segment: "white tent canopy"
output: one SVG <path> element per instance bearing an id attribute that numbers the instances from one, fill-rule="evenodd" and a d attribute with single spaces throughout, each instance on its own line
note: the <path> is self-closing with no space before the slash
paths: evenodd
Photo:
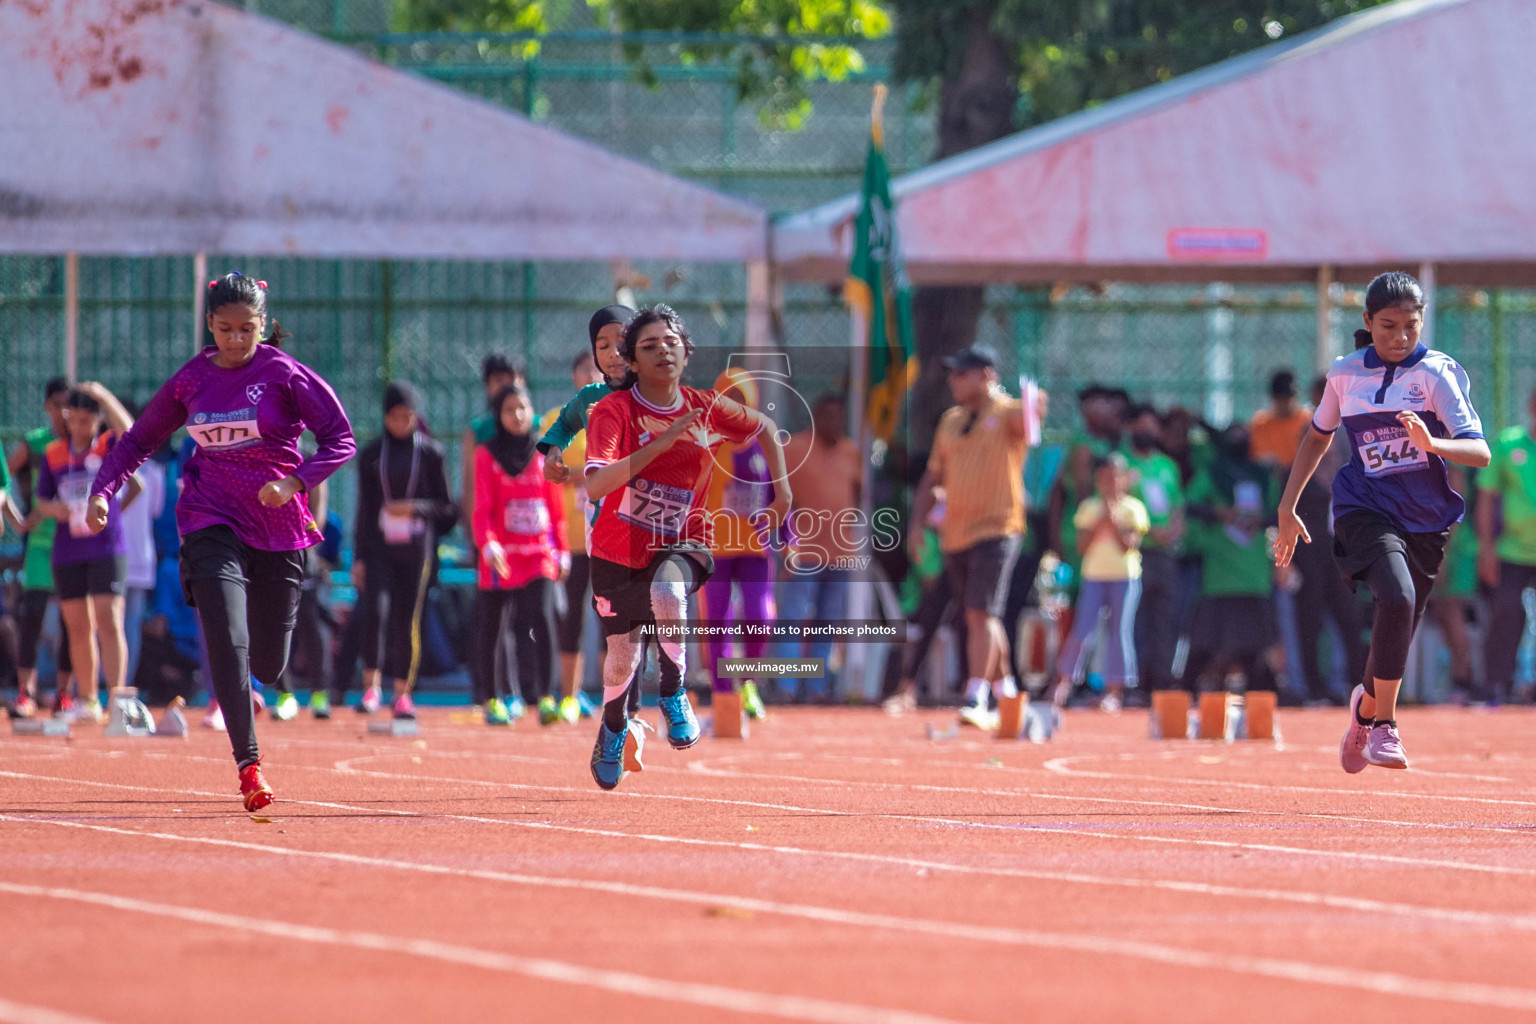
<path id="1" fill-rule="evenodd" d="M 1536 60 L 1536 4 L 1528 0 L 1402 0 L 1336 22 L 1316 32 L 1245 55 L 933 165 L 893 182 L 904 256 L 914 281 L 933 283 L 1099 280 L 1310 280 L 1328 265 L 1354 280 L 1387 266 L 1438 265 L 1439 282 L 1531 283 L 1536 277 Z M 847 197 L 777 223 L 774 254 L 788 279 L 838 280 L 847 272 L 857 198 Z"/>
<path id="2" fill-rule="evenodd" d="M 749 262 L 765 258 L 766 214 L 757 207 L 668 175 L 445 87 L 386 67 L 283 25 L 215 3 L 192 0 L 71 0 L 52 4 L 0 2 L 0 252 L 124 254 L 226 252 L 321 257 L 606 260 L 633 258 Z"/>

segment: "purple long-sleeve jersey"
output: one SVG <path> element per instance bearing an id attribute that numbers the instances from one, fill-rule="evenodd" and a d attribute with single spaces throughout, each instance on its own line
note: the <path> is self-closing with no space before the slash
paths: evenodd
<path id="1" fill-rule="evenodd" d="M 155 395 L 136 422 L 107 455 L 91 488 L 92 496 L 115 494 L 132 472 L 184 424 L 197 447 L 183 471 L 183 489 L 175 511 L 182 536 L 215 525 L 228 525 L 250 547 L 272 551 L 300 550 L 321 542 L 321 532 L 303 492 L 280 507 L 267 507 L 257 499 L 264 484 L 292 474 L 312 489 L 354 456 L 356 446 L 348 418 L 332 388 L 313 371 L 273 345 L 259 345 L 253 359 L 238 369 L 221 368 L 212 361 L 218 350 L 211 345 L 183 366 Z M 297 445 L 306 428 L 316 437 L 318 450 L 306 460 Z"/>

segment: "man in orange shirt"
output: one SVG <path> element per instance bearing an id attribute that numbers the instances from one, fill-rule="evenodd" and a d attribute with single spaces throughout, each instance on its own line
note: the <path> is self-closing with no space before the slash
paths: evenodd
<path id="1" fill-rule="evenodd" d="M 1294 460 L 1302 438 L 1312 419 L 1312 409 L 1298 402 L 1294 373 L 1289 370 L 1279 370 L 1272 375 L 1269 387 L 1271 406 L 1256 413 L 1250 421 L 1250 455 L 1254 460 L 1288 472 Z"/>
<path id="2" fill-rule="evenodd" d="M 812 428 L 792 435 L 784 445 L 785 461 L 795 506 L 791 521 L 796 539 L 784 562 L 778 605 L 780 622 L 826 622 L 845 618 L 849 588 L 855 583 L 854 559 L 861 556 L 858 524 L 863 459 L 846 432 L 847 408 L 842 398 L 831 393 L 818 398 L 812 407 Z M 818 700 L 831 695 L 832 678 L 829 670 L 822 679 L 804 679 L 805 696 Z M 830 638 L 811 639 L 807 657 L 830 659 L 833 644 Z M 779 646 L 778 657 L 801 658 L 801 643 L 787 642 Z M 800 680 L 785 680 L 781 685 L 797 686 Z"/>
<path id="3" fill-rule="evenodd" d="M 1018 688 L 1010 670 L 1009 642 L 1000 620 L 1025 527 L 1023 473 L 1026 448 L 1026 428 L 1020 400 L 1010 398 L 998 383 L 996 351 L 987 345 L 974 345 L 945 360 L 949 386 L 956 404 L 943 414 L 937 428 L 927 470 L 918 488 L 911 523 L 924 523 L 934 506 L 937 489 L 943 489 L 946 505 L 940 529 L 940 543 L 955 600 L 963 606 L 966 626 L 968 681 L 960 721 L 983 729 L 997 727 L 987 702 L 989 688 L 997 697 L 1016 697 Z M 918 533 L 909 534 L 909 545 L 917 544 Z"/>

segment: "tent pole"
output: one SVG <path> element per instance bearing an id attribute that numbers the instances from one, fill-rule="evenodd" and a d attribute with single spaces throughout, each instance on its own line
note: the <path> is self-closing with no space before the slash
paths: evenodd
<path id="1" fill-rule="evenodd" d="M 850 307 L 850 353 L 849 410 L 855 423 L 853 437 L 861 460 L 860 517 L 855 531 L 859 539 L 858 549 L 861 556 L 870 553 L 871 494 L 872 490 L 871 433 L 867 415 L 869 342 L 868 326 L 862 313 L 855 307 Z M 844 644 L 846 670 L 843 687 L 846 694 L 850 685 L 857 685 L 863 693 L 878 696 L 865 676 L 870 666 L 868 645 L 860 640 Z M 872 583 L 867 568 L 851 582 L 846 613 L 850 620 L 863 621 L 871 618 Z"/>
<path id="2" fill-rule="evenodd" d="M 1436 263 L 1427 261 L 1420 264 L 1419 281 L 1424 294 L 1427 306 L 1421 333 L 1421 342 L 1428 347 L 1434 347 L 1435 342 L 1434 329 L 1436 310 L 1435 296 L 1437 287 L 1436 280 Z"/>
<path id="3" fill-rule="evenodd" d="M 193 290 L 194 296 L 192 326 L 193 341 L 192 352 L 196 354 L 202 350 L 204 323 L 206 308 L 208 273 L 207 253 L 199 251 L 194 257 L 193 277 Z"/>
<path id="4" fill-rule="evenodd" d="M 1331 265 L 1325 264 L 1319 267 L 1317 278 L 1316 305 L 1317 311 L 1315 361 L 1315 369 L 1319 374 L 1326 373 L 1335 355 L 1332 334 L 1333 303 L 1332 288 L 1334 281 L 1334 269 Z"/>
<path id="5" fill-rule="evenodd" d="M 64 369 L 66 378 L 73 383 L 76 379 L 78 356 L 79 286 L 79 263 L 78 254 L 72 252 L 65 255 L 64 337 Z"/>

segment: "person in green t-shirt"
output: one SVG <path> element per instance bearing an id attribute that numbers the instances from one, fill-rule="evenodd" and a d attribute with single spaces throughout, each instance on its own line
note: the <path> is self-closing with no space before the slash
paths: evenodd
<path id="1" fill-rule="evenodd" d="M 1427 608 L 1450 654 L 1452 685 L 1459 700 L 1477 699 L 1480 695 L 1473 679 L 1472 641 L 1468 625 L 1468 612 L 1472 609 L 1478 590 L 1477 568 L 1478 544 L 1473 524 L 1464 520 L 1451 528 L 1445 556 Z M 1468 496 L 1469 508 L 1475 507 L 1478 498 L 1470 488 L 1470 475 L 1465 467 L 1449 463 L 1447 467 L 1449 481 L 1455 492 Z"/>
<path id="2" fill-rule="evenodd" d="M 1248 457 L 1248 430 L 1236 423 L 1219 436 L 1213 461 L 1192 480 L 1187 496 L 1187 511 L 1190 521 L 1185 544 L 1202 559 L 1201 595 L 1191 625 L 1189 655 L 1183 677 L 1191 689 L 1216 689 L 1227 674 L 1241 670 L 1252 690 L 1274 690 L 1276 680 L 1270 656 L 1277 636 L 1272 600 L 1275 572 L 1267 528 L 1276 523 L 1280 489 L 1271 470 Z"/>
<path id="3" fill-rule="evenodd" d="M 1477 560 L 1479 579 L 1493 589 L 1485 647 L 1486 682 L 1490 697 L 1506 700 L 1513 686 L 1518 649 L 1526 623 L 1523 590 L 1536 585 L 1536 390 L 1528 402 L 1532 427 L 1513 427 L 1499 433 L 1493 443 L 1490 464 L 1477 472 L 1477 488 L 1480 493 L 1475 518 L 1479 549 Z"/>
<path id="4" fill-rule="evenodd" d="M 1178 607 L 1179 557 L 1184 533 L 1184 487 L 1178 465 L 1159 448 L 1162 430 L 1161 418 L 1150 405 L 1136 407 L 1130 416 L 1127 461 L 1133 482 L 1130 494 L 1146 506 L 1151 528 L 1141 546 L 1141 596 L 1135 623 L 1135 643 L 1142 682 L 1150 690 L 1167 689 L 1173 682 L 1172 668 L 1178 630 Z"/>
<path id="5" fill-rule="evenodd" d="M 12 710 L 13 716 L 26 717 L 36 712 L 38 650 L 53 589 L 52 551 L 57 521 L 49 517 L 39 521 L 27 535 L 21 578 L 22 592 L 18 618 L 18 699 Z M 61 377 L 50 379 L 45 385 L 44 409 L 50 424 L 28 432 L 11 454 L 7 467 L 19 483 L 28 507 L 47 445 L 65 434 L 64 407 L 70 388 L 67 379 Z M 67 694 L 72 671 L 67 634 L 61 621 L 57 666 L 58 693 L 61 699 Z"/>

